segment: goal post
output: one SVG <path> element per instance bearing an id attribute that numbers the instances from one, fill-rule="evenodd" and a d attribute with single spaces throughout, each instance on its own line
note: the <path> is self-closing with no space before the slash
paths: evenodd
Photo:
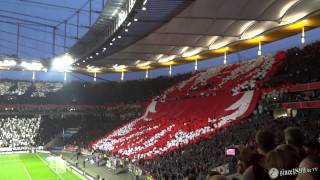
<path id="1" fill-rule="evenodd" d="M 67 171 L 67 166 L 68 168 L 67 164 L 61 157 L 49 156 L 49 157 L 45 159 L 47 160 L 50 168 L 54 171 L 59 174 L 64 173 Z"/>

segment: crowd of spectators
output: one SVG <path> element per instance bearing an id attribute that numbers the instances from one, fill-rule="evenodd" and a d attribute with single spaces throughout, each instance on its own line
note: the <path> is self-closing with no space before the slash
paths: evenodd
<path id="1" fill-rule="evenodd" d="M 229 94 L 236 95 L 241 92 L 248 91 L 256 89 L 257 82 L 261 82 L 265 77 L 267 73 L 271 68 L 279 63 L 278 61 L 274 61 L 274 58 L 270 55 L 266 56 L 262 56 L 252 60 L 239 63 L 210 68 L 192 74 L 190 78 L 175 85 L 169 88 L 165 93 L 169 92 L 176 88 L 181 92 L 171 97 L 159 97 L 159 100 L 167 99 L 165 100 L 177 100 L 181 99 L 199 97 L 215 96 L 223 94 Z M 230 92 L 226 91 L 222 88 L 227 84 L 227 87 L 230 86 L 229 82 L 238 78 L 243 76 L 240 81 L 237 82 L 237 86 L 233 87 Z M 188 84 L 190 83 L 193 82 L 191 86 L 186 88 L 187 83 Z"/>
<path id="2" fill-rule="evenodd" d="M 287 50 L 287 56 L 285 57 L 284 62 L 280 67 L 276 74 L 272 76 L 269 82 L 265 83 L 265 87 L 273 87 L 280 86 L 288 84 L 294 84 L 305 83 L 316 82 L 320 80 L 320 72 L 318 69 L 320 66 L 320 60 L 319 62 L 320 54 L 320 41 L 312 44 L 307 45 L 302 49 L 298 48 L 294 48 Z"/>
<path id="3" fill-rule="evenodd" d="M 272 136 L 276 137 L 274 144 L 270 144 L 269 141 L 266 142 L 268 146 L 272 146 L 274 150 L 275 145 L 285 143 L 283 130 L 289 127 L 299 127 L 305 137 L 300 143 L 301 147 L 303 145 L 314 144 L 318 147 L 319 146 L 318 141 L 320 130 L 319 131 L 320 124 L 317 116 L 305 118 L 298 117 L 296 118 L 285 118 L 276 120 L 269 114 L 263 114 L 250 117 L 250 118 L 221 131 L 215 135 L 207 139 L 203 139 L 199 143 L 190 145 L 182 149 L 167 153 L 161 156 L 156 157 L 152 160 L 140 161 L 139 165 L 156 179 L 182 179 L 188 177 L 194 177 L 198 179 L 204 179 L 210 172 L 213 168 L 228 163 L 231 170 L 235 166 L 237 159 L 241 160 L 242 157 L 237 156 L 231 157 L 226 156 L 225 150 L 230 147 L 237 147 L 241 150 L 245 147 L 249 149 L 252 154 L 260 152 L 254 149 L 256 143 L 255 139 L 255 135 L 260 128 L 272 130 Z M 278 167 L 279 169 L 290 167 Z M 299 167 L 296 163 L 294 167 Z"/>
<path id="4" fill-rule="evenodd" d="M 28 147 L 35 146 L 36 144 L 34 139 L 38 132 L 40 124 L 41 118 L 42 117 L 37 117 L 31 116 L 27 117 L 11 116 L 1 116 L 0 119 L 0 147 Z"/>
<path id="5" fill-rule="evenodd" d="M 74 81 L 69 83 L 53 82 L 30 82 L 26 81 L 4 80 L 0 80 L 0 98 L 1 104 L 56 104 L 95 105 L 115 104 L 122 103 L 132 103 L 151 100 L 150 98 L 160 94 L 166 89 L 176 83 L 187 78 L 191 74 L 182 74 L 171 77 L 160 77 L 153 79 L 139 80 L 119 82 L 113 82 L 111 81 L 98 83 Z"/>
<path id="6" fill-rule="evenodd" d="M 37 145 L 44 145 L 50 142 L 53 138 L 62 133 L 69 128 L 76 128 L 80 130 L 70 138 L 66 138 L 64 144 L 74 145 L 83 148 L 87 148 L 90 141 L 94 140 L 104 135 L 104 133 L 110 131 L 114 128 L 133 119 L 141 115 L 143 111 L 143 105 L 139 104 L 121 104 L 119 105 L 109 106 L 104 108 L 103 110 L 95 111 L 95 109 L 91 109 L 91 111 L 87 111 L 83 113 L 77 113 L 65 114 L 61 113 L 49 114 L 42 115 L 42 121 L 41 121 L 38 135 L 35 137 Z"/>
<path id="7" fill-rule="evenodd" d="M 259 58 L 241 63 L 212 68 L 196 73 L 189 79 L 169 88 L 163 95 L 150 103 L 144 116 L 127 124 L 107 135 L 93 144 L 93 148 L 113 152 L 117 154 L 127 156 L 134 159 L 142 159 L 151 158 L 158 154 L 161 154 L 191 143 L 195 143 L 198 140 L 214 134 L 217 129 L 223 128 L 233 121 L 237 121 L 240 116 L 248 116 L 254 108 L 249 108 L 250 104 L 255 104 L 258 100 L 257 96 L 254 91 L 237 92 L 238 96 L 231 94 L 231 90 L 246 82 L 254 82 L 258 80 L 263 82 L 268 72 L 272 71 L 279 60 L 275 59 L 271 56 L 261 56 Z M 216 94 L 206 101 L 202 94 L 207 92 Z M 184 98 L 193 89 L 189 99 Z M 214 102 L 224 101 L 220 106 Z M 207 84 L 211 84 L 214 88 L 207 88 Z M 239 108 L 235 108 L 239 104 L 243 104 Z M 236 111 L 227 112 L 232 108 Z M 243 91 L 246 89 L 239 89 L 239 91 Z M 170 102 L 173 100 L 179 102 Z M 189 112 L 192 108 L 193 112 Z"/>
<path id="8" fill-rule="evenodd" d="M 126 106 L 122 104 L 104 105 L 77 105 L 73 104 L 69 105 L 65 105 L 45 104 L 38 105 L 30 104 L 0 104 L 0 113 L 23 114 L 42 114 L 46 115 L 51 114 L 81 114 L 102 113 L 107 112 L 118 106 Z M 145 102 L 140 102 L 142 103 L 137 103 L 135 104 L 143 106 Z"/>
<path id="9" fill-rule="evenodd" d="M 300 109 L 296 117 L 288 117 L 275 119 L 272 114 L 272 110 L 279 107 L 270 105 L 275 103 L 288 102 L 310 101 L 319 99 L 319 89 L 294 92 L 288 92 L 281 89 L 265 93 L 256 108 L 252 116 L 238 124 L 233 125 L 228 128 L 221 131 L 210 138 L 201 140 L 199 143 L 189 145 L 181 149 L 173 151 L 149 160 L 140 161 L 137 165 L 142 167 L 147 173 L 152 175 L 156 179 L 226 179 L 226 177 L 219 175 L 221 173 L 213 171 L 215 167 L 228 163 L 231 171 L 239 173 L 234 179 L 257 180 L 271 179 L 267 172 L 272 168 L 276 168 L 279 170 L 290 170 L 298 167 L 311 168 L 317 169 L 317 171 L 306 173 L 300 172 L 300 174 L 295 173 L 281 172 L 289 174 L 276 178 L 290 180 L 298 179 L 315 180 L 320 179 L 320 163 L 319 159 L 320 147 L 319 143 L 320 125 L 318 109 Z M 295 48 L 288 50 L 288 54 L 280 68 L 270 79 L 265 85 L 265 87 L 277 87 L 285 85 L 304 83 L 316 82 L 320 80 L 320 74 L 318 70 L 320 53 L 320 43 L 318 42 L 307 46 L 303 49 Z M 230 157 L 225 154 L 226 149 L 231 147 L 237 149 L 238 155 Z M 247 82 L 244 90 L 251 90 L 250 82 Z M 237 92 L 233 89 L 233 93 Z"/>
<path id="10" fill-rule="evenodd" d="M 76 145 L 83 148 L 87 148 L 90 142 L 97 139 L 101 138 L 107 132 L 111 132 L 114 128 L 126 123 L 131 120 L 138 117 L 142 116 L 144 108 L 140 105 L 136 104 L 129 104 L 125 105 L 121 105 L 109 107 L 109 109 L 103 113 L 91 114 L 87 114 L 83 119 L 80 124 L 80 129 L 77 134 L 73 135 L 66 143 L 69 144 Z"/>
<path id="11" fill-rule="evenodd" d="M 153 96 L 159 95 L 168 87 L 190 76 L 190 74 L 185 74 L 172 77 L 160 77 L 155 79 L 118 82 L 106 82 L 102 83 L 76 82 L 65 83 L 57 82 L 43 82 L 39 81 L 35 82 L 10 80 L 0 80 L 0 114 L 11 116 L 19 115 L 20 119 L 11 118 L 3 120 L 7 126 L 8 122 L 24 122 L 26 125 L 19 123 L 18 129 L 25 129 L 29 127 L 25 120 L 30 116 L 38 116 L 42 118 L 37 127 L 34 131 L 28 142 L 22 140 L 20 144 L 15 143 L 18 135 L 2 130 L 1 146 L 34 145 L 45 145 L 58 135 L 68 128 L 79 128 L 79 132 L 64 143 L 68 144 L 77 145 L 81 147 L 87 147 L 89 142 L 102 136 L 107 132 L 136 117 L 141 116 L 144 110 L 145 102 Z M 16 130 L 21 134 L 22 130 Z M 29 136 L 27 132 L 25 136 Z"/>
<path id="12" fill-rule="evenodd" d="M 309 90 L 294 92 L 288 92 L 280 90 L 281 91 L 274 91 L 267 93 L 263 95 L 263 99 L 271 103 L 275 103 L 292 102 L 311 101 L 320 100 L 320 90 L 318 89 L 314 89 L 316 90 Z"/>

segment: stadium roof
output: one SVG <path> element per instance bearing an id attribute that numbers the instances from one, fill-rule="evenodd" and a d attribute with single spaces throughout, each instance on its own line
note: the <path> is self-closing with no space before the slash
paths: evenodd
<path id="1" fill-rule="evenodd" d="M 109 40 L 105 45 L 106 50 L 104 53 L 102 48 L 96 50 L 79 60 L 80 67 L 100 67 L 102 71 L 106 72 L 111 71 L 135 71 L 143 69 L 150 69 L 160 67 L 164 65 L 185 63 L 191 60 L 200 60 L 224 54 L 228 46 L 228 52 L 237 51 L 251 47 L 258 46 L 259 42 L 262 44 L 280 39 L 294 34 L 301 33 L 303 26 L 307 30 L 319 26 L 319 23 L 316 17 L 320 7 L 320 3 L 316 0 L 287 0 L 283 1 L 271 0 L 240 0 L 236 1 L 232 0 L 196 0 L 191 3 L 169 20 L 168 22 L 164 21 L 161 26 L 147 35 L 131 41 L 132 36 L 139 36 L 139 32 L 144 28 L 148 28 L 146 21 L 150 19 L 147 13 L 154 13 L 151 8 L 137 13 L 134 17 L 138 19 L 137 23 L 133 21 L 134 27 L 130 27 L 127 33 L 123 31 L 117 33 L 122 37 L 120 40 L 116 38 L 117 34 L 113 36 L 114 42 Z M 289 27 L 287 26 L 309 17 L 311 18 L 302 24 Z M 147 1 L 148 7 L 158 6 L 157 1 Z M 167 3 L 172 1 L 163 1 Z"/>

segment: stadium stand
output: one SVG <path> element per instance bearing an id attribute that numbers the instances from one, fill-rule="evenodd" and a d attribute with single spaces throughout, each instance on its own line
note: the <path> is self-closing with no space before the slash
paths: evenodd
<path id="1" fill-rule="evenodd" d="M 251 148 L 254 144 L 254 136 L 259 128 L 272 129 L 277 139 L 276 144 L 284 143 L 282 132 L 286 127 L 292 126 L 301 127 L 304 134 L 309 141 L 314 141 L 319 135 L 318 129 L 319 124 L 315 115 L 317 111 L 308 111 L 300 110 L 298 117 L 285 117 L 274 120 L 275 117 L 271 115 L 272 110 L 280 106 L 272 106 L 272 100 L 276 105 L 280 102 L 278 98 L 274 98 L 274 91 L 270 91 L 262 87 L 266 85 L 275 89 L 281 84 L 288 88 L 292 84 L 316 81 L 314 77 L 310 76 L 302 81 L 296 81 L 293 77 L 290 81 L 274 83 L 278 76 L 286 76 L 288 72 L 282 73 L 283 69 L 291 68 L 290 58 L 292 49 L 285 52 L 280 52 L 274 59 L 285 59 L 270 66 L 262 71 L 260 69 L 256 71 L 253 64 L 251 69 L 244 66 L 250 67 L 249 63 L 245 61 L 243 68 L 240 68 L 232 73 L 237 65 L 229 65 L 230 69 L 223 67 L 226 73 L 217 73 L 220 79 L 231 70 L 231 74 L 227 80 L 237 80 L 235 86 L 229 86 L 230 92 L 224 88 L 223 91 L 219 91 L 219 83 L 216 79 L 212 78 L 215 74 L 213 69 L 209 69 L 203 72 L 199 72 L 202 76 L 193 75 L 191 78 L 166 91 L 162 96 L 156 97 L 150 105 L 147 110 L 151 115 L 145 114 L 142 119 L 137 119 L 119 129 L 112 132 L 103 139 L 94 143 L 93 147 L 122 155 L 125 157 L 141 159 L 136 165 L 145 170 L 147 174 L 151 174 L 156 179 L 180 179 L 194 177 L 198 177 L 198 179 L 204 179 L 208 172 L 216 167 L 227 164 L 229 168 L 223 168 L 233 171 L 236 163 L 236 158 L 224 156 L 226 147 L 233 147 L 241 144 Z M 191 109 L 198 113 L 203 112 L 203 108 L 212 106 L 205 104 L 211 101 L 209 97 L 222 96 L 229 93 L 235 96 L 251 90 L 261 90 L 262 98 L 257 104 L 256 109 L 252 110 L 253 114 L 245 120 L 233 124 L 227 128 L 216 132 L 215 136 L 206 136 L 210 138 L 201 140 L 197 143 L 193 142 L 189 142 L 188 137 L 195 137 L 180 133 L 177 138 L 167 132 L 172 131 L 177 132 L 170 125 L 177 122 L 177 113 L 180 117 L 183 112 L 176 110 L 185 108 L 188 113 L 192 110 L 178 104 L 182 101 L 193 101 L 204 96 L 207 100 L 192 107 L 201 106 L 201 111 Z M 192 121 L 180 123 L 178 130 L 185 130 L 190 131 L 193 127 L 198 128 L 202 126 L 198 118 L 196 122 Z M 176 143 L 179 150 L 163 153 L 168 150 L 164 148 L 172 137 L 176 140 L 181 140 L 182 144 Z M 178 106 L 176 109 L 171 107 L 166 109 L 156 103 L 168 104 L 173 103 Z M 152 122 L 158 111 L 167 113 L 158 116 L 165 117 L 162 121 L 158 119 Z M 283 100 L 288 102 L 290 95 L 287 91 L 281 90 L 285 96 Z M 252 78 L 238 80 L 233 76 L 240 76 L 242 72 L 244 77 L 248 76 Z M 302 67 L 295 62 L 295 67 L 291 71 L 295 72 Z M 301 89 L 301 94 L 310 94 L 309 89 Z M 144 149 L 142 144 L 146 145 L 145 141 L 152 145 Z M 153 127 L 161 129 L 154 132 Z M 156 157 L 150 158 L 148 156 L 156 154 Z M 146 138 L 143 144 L 140 138 Z M 306 50 L 313 49 L 307 45 Z M 190 145 L 183 147 L 183 143 Z M 250 72 L 259 72 L 258 75 Z M 316 91 L 310 95 L 315 96 Z M 265 84 L 262 80 L 268 80 Z M 304 87 L 310 88 L 310 84 Z M 309 67 L 312 69 L 319 66 Z M 317 46 L 317 43 L 310 46 Z M 254 82 L 260 79 L 259 83 Z M 277 67 L 281 70 L 276 71 Z M 192 117 L 190 114 L 186 117 Z M 314 76 L 318 75 L 314 72 Z M 147 122 L 139 122 L 143 120 Z M 142 131 L 144 128 L 146 133 Z M 265 77 L 267 73 L 269 76 Z M 171 119 L 167 117 L 174 117 Z"/>
<path id="2" fill-rule="evenodd" d="M 23 117 L 13 116 L 15 117 L 5 116 L 1 115 L 0 120 L 0 147 L 28 147 L 35 146 L 36 144 L 34 139 L 38 131 L 41 119 L 41 117 Z"/>
<path id="3" fill-rule="evenodd" d="M 108 135 L 94 144 L 93 147 L 100 150 L 110 151 L 120 155 L 127 156 L 131 159 L 147 159 L 166 152 L 191 143 L 195 143 L 198 139 L 207 137 L 228 126 L 232 123 L 236 122 L 247 116 L 252 112 L 259 97 L 258 83 L 262 83 L 265 76 L 270 74 L 281 61 L 270 56 L 263 56 L 258 59 L 239 64 L 235 64 L 222 67 L 208 69 L 208 70 L 194 74 L 191 78 L 177 85 L 170 88 L 158 99 L 154 99 L 147 108 L 145 115 L 141 118 L 137 119 Z"/>
<path id="4" fill-rule="evenodd" d="M 77 83 L 48 85 L 35 85 L 24 82 L 4 80 L 1 84 L 1 114 L 5 114 L 1 117 L 1 146 L 12 147 L 38 145 L 44 145 L 64 130 L 70 128 L 79 128 L 79 130 L 63 143 L 68 147 L 74 147 L 85 148 L 89 145 L 95 149 L 94 162 L 99 164 L 111 158 L 125 160 L 130 166 L 134 166 L 145 176 L 149 175 L 156 179 L 204 179 L 211 175 L 218 174 L 228 175 L 237 172 L 234 178 L 241 177 L 252 179 L 253 174 L 259 175 L 262 179 L 268 177 L 264 172 L 272 167 L 285 168 L 297 167 L 300 162 L 308 161 L 309 156 L 317 156 L 319 152 L 319 103 L 319 72 L 313 69 L 319 66 L 314 61 L 313 66 L 301 65 L 304 59 L 308 59 L 311 63 L 319 57 L 318 43 L 307 46 L 303 49 L 291 49 L 285 52 L 280 52 L 274 56 L 262 56 L 253 60 L 208 69 L 175 77 L 166 77 L 150 80 L 104 84 Z M 299 146 L 286 140 L 288 135 L 287 127 L 298 127 L 304 140 Z M 235 149 L 236 156 L 226 156 L 226 149 Z M 266 146 L 264 136 L 275 138 L 274 144 L 268 141 Z M 36 86 L 47 87 L 40 96 Z M 256 135 L 272 129 L 271 135 Z M 301 77 L 301 68 L 310 75 Z M 83 93 L 92 94 L 89 98 L 81 98 Z M 107 98 L 103 92 L 112 88 Z M 291 175 L 288 179 L 294 179 L 298 175 Z M 70 93 L 74 87 L 78 91 Z M 274 159 L 279 160 L 280 164 L 276 164 Z M 148 98 L 152 103 L 146 105 Z M 318 177 L 317 172 L 311 176 Z M 312 51 L 312 56 L 306 55 Z M 150 88 L 149 92 L 142 91 Z M 11 115 L 19 112 L 18 116 Z M 31 114 L 38 114 L 37 118 Z M 281 162 L 290 162 L 282 165 Z M 68 98 L 62 99 L 66 94 Z M 256 171 L 257 168 L 263 171 Z"/>

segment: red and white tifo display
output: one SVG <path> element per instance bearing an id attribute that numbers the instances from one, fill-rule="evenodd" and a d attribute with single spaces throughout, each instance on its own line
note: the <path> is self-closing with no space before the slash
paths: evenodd
<path id="1" fill-rule="evenodd" d="M 220 130 L 240 121 L 252 113 L 261 95 L 261 85 L 267 78 L 271 76 L 277 67 L 281 64 L 282 60 L 285 56 L 285 52 L 281 52 L 274 56 L 262 56 L 257 59 L 244 62 L 217 67 L 194 73 L 190 78 L 166 90 L 162 96 L 154 98 L 147 108 L 145 114 L 141 117 L 132 121 L 108 134 L 103 138 L 96 141 L 91 144 L 91 148 L 107 151 L 125 157 L 136 160 L 141 159 L 149 159 L 167 152 L 184 146 L 188 144 L 197 142 L 199 139 L 208 137 L 213 135 Z"/>

